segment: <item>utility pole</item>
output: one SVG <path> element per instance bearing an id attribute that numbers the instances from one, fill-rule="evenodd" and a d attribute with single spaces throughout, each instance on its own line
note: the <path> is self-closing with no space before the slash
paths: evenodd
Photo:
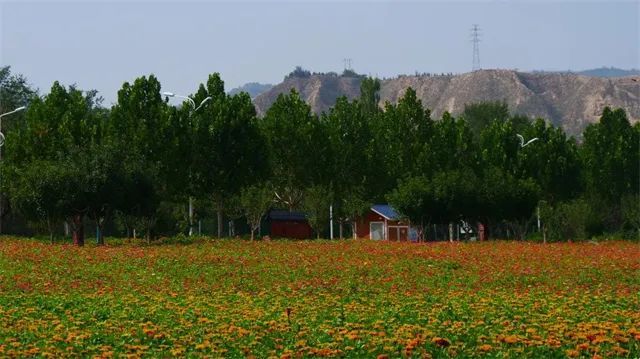
<path id="1" fill-rule="evenodd" d="M 480 70 L 480 60 L 479 51 L 480 33 L 480 29 L 478 24 L 473 24 L 471 30 L 471 40 L 473 44 L 473 54 L 472 67 L 472 71 Z"/>
<path id="2" fill-rule="evenodd" d="M 351 67 L 352 59 L 350 58 L 344 58 L 343 60 L 344 66 L 344 70 L 352 70 L 352 65 Z"/>

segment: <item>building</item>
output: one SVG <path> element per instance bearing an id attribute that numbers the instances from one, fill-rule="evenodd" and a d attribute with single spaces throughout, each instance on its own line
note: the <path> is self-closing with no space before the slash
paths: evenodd
<path id="1" fill-rule="evenodd" d="M 308 222 L 305 214 L 301 212 L 282 210 L 271 210 L 268 214 L 267 218 L 268 222 L 270 236 L 274 238 L 288 238 L 303 239 L 312 238 L 313 231 Z"/>
<path id="2" fill-rule="evenodd" d="M 389 205 L 383 204 L 378 204 L 372 206 L 367 213 L 356 221 L 356 233 L 358 238 L 365 238 L 375 240 L 406 241 L 410 240 L 414 241 L 417 240 L 417 233 L 410 225 L 408 221 L 402 220 L 398 213 Z"/>

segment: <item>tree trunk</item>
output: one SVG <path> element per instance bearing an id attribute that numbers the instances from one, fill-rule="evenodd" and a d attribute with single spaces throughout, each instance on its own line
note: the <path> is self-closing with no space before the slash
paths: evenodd
<path id="1" fill-rule="evenodd" d="M 448 226 L 449 232 L 449 241 L 452 242 L 453 242 L 454 239 L 453 234 L 453 224 L 450 222 Z"/>
<path id="2" fill-rule="evenodd" d="M 357 222 L 354 220 L 352 223 L 353 239 L 357 239 Z"/>
<path id="3" fill-rule="evenodd" d="M 342 220 L 339 223 L 339 237 L 341 240 L 345 238 L 343 236 L 344 222 Z"/>
<path id="4" fill-rule="evenodd" d="M 221 238 L 222 237 L 223 227 L 223 215 L 222 208 L 219 207 L 217 210 L 217 238 Z"/>
<path id="5" fill-rule="evenodd" d="M 54 242 L 54 238 L 52 226 L 51 221 L 48 217 L 47 220 L 47 225 L 49 233 L 50 241 L 51 244 L 55 243 Z"/>
<path id="6" fill-rule="evenodd" d="M 104 223 L 99 221 L 97 225 L 97 245 L 99 245 L 101 246 L 105 244 L 104 239 L 104 235 L 103 231 Z"/>
<path id="7" fill-rule="evenodd" d="M 193 235 L 193 197 L 190 196 L 189 198 L 188 211 L 188 218 L 189 226 L 188 235 L 191 236 Z"/>
<path id="8" fill-rule="evenodd" d="M 250 238 L 252 242 L 254 239 L 255 228 L 252 226 L 251 230 L 250 234 L 251 232 L 251 236 Z"/>
<path id="9" fill-rule="evenodd" d="M 74 245 L 80 246 L 84 246 L 84 235 L 83 218 L 83 214 L 76 214 L 72 219 L 72 237 Z"/>
<path id="10" fill-rule="evenodd" d="M 542 226 L 543 242 L 543 244 L 546 244 L 547 243 L 546 236 L 547 231 L 546 226 L 547 225 L 543 223 Z"/>

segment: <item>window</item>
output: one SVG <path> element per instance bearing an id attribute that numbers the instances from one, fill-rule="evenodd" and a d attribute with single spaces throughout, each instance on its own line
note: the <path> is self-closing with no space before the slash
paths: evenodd
<path id="1" fill-rule="evenodd" d="M 370 236 L 372 240 L 383 240 L 384 238 L 384 222 L 371 222 L 370 225 Z"/>

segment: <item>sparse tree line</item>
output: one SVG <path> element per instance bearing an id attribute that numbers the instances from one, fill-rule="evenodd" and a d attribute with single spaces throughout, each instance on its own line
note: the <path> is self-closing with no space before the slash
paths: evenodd
<path id="1" fill-rule="evenodd" d="M 0 71 L 0 108 L 4 111 L 28 102 L 28 108 L 3 125 L 6 141 L 2 148 L 1 179 L 3 215 L 18 215 L 51 237 L 63 222 L 70 227 L 74 243 L 83 245 L 85 222 L 95 223 L 98 243 L 104 243 L 104 224 L 111 220 L 119 224 L 122 236 L 133 236 L 135 232 L 148 238 L 188 232 L 194 224 L 186 208 L 192 198 L 198 216 L 215 216 L 218 236 L 222 236 L 223 218 L 247 221 L 253 237 L 269 207 L 304 211 L 319 237 L 328 228 L 330 204 L 342 238 L 354 220 L 374 203 L 389 203 L 418 228 L 421 241 L 434 239 L 427 229 L 432 224 L 482 223 L 491 236 L 525 238 L 536 225 L 536 214 L 540 213 L 543 240 L 578 240 L 605 233 L 617 233 L 638 239 L 640 228 L 640 124 L 631 125 L 623 110 L 604 109 L 600 122 L 587 126 L 580 143 L 543 120 L 511 115 L 505 103 L 491 102 L 468 105 L 458 119 L 446 113 L 436 121 L 409 87 L 397 103 L 379 107 L 379 80 L 363 78 L 360 98 L 352 101 L 340 97 L 330 111 L 316 116 L 295 91 L 280 95 L 262 118 L 258 117 L 248 94 L 227 95 L 219 74 L 213 74 L 182 104 L 163 96 L 159 80 L 152 75 L 122 85 L 115 105 L 105 109 L 95 91 L 85 91 L 54 83 L 48 95 L 38 96 L 20 76 L 11 75 L 7 67 Z M 523 147 L 517 135 L 538 140 Z"/>

